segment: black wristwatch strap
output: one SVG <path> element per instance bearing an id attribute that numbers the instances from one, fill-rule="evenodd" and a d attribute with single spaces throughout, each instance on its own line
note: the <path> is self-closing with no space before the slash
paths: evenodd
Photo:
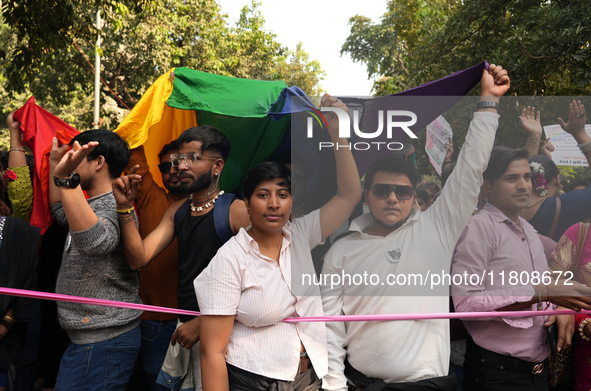
<path id="1" fill-rule="evenodd" d="M 65 178 L 58 178 L 54 176 L 54 184 L 57 186 L 65 187 L 70 188 L 76 188 L 80 183 L 80 177 L 78 173 L 74 172 L 70 174 Z"/>

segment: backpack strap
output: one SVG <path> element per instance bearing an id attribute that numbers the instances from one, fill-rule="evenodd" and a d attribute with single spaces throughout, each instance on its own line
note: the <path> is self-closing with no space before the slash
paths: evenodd
<path id="1" fill-rule="evenodd" d="M 229 219 L 230 211 L 230 207 L 236 196 L 231 193 L 225 193 L 216 200 L 214 207 L 214 226 L 219 239 L 224 243 L 230 239 L 234 235 L 232 231 Z M 190 208 L 191 200 L 187 199 L 178 209 L 174 216 L 175 230 L 178 231 L 181 223 Z"/>
<path id="2" fill-rule="evenodd" d="M 179 231 L 180 225 L 183 219 L 190 207 L 191 201 L 191 199 L 187 199 L 177 210 L 177 211 L 174 216 L 174 220 L 175 230 L 177 232 Z"/>
<path id="3" fill-rule="evenodd" d="M 216 200 L 214 207 L 214 224 L 217 236 L 223 244 L 228 241 L 234 235 L 232 231 L 229 218 L 230 214 L 230 207 L 236 196 L 231 193 L 225 193 Z"/>
<path id="4" fill-rule="evenodd" d="M 560 196 L 556 196 L 558 197 L 555 197 L 556 201 L 556 209 L 554 217 L 548 236 L 552 239 L 558 222 L 561 209 L 561 201 Z"/>

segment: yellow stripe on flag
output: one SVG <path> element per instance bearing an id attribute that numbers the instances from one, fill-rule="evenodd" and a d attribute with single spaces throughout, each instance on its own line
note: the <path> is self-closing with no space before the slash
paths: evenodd
<path id="1" fill-rule="evenodd" d="M 155 182 L 162 187 L 161 176 L 157 166 L 159 162 L 158 156 L 163 146 L 178 138 L 184 130 L 197 125 L 196 113 L 191 110 L 182 110 L 169 107 L 166 102 L 172 92 L 174 77 L 174 68 L 157 79 L 145 93 L 133 109 L 115 131 L 129 143 L 131 149 L 144 145 L 146 157 Z"/>

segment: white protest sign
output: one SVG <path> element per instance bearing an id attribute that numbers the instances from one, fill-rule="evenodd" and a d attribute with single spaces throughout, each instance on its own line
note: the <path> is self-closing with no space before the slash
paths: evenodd
<path id="1" fill-rule="evenodd" d="M 439 175 L 441 175 L 442 167 L 447 151 L 445 144 L 449 143 L 451 138 L 453 138 L 453 132 L 451 127 L 447 121 L 441 116 L 440 116 L 427 126 L 425 150 L 429 156 L 429 160 L 436 170 Z"/>
<path id="2" fill-rule="evenodd" d="M 554 125 L 544 126 L 544 131 L 546 136 L 555 148 L 554 152 L 552 152 L 552 159 L 556 165 L 573 166 L 587 166 L 589 165 L 586 159 L 577 146 L 577 143 L 573 136 L 563 130 L 559 124 Z M 585 127 L 586 132 L 591 136 L 591 125 L 587 124 Z"/>

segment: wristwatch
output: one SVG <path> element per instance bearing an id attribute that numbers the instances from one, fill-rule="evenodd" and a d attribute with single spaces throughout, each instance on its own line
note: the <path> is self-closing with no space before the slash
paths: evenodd
<path id="1" fill-rule="evenodd" d="M 58 178 L 54 176 L 54 184 L 57 186 L 61 186 L 69 188 L 76 188 L 80 183 L 80 175 L 76 172 L 72 172 L 65 178 Z"/>
<path id="2" fill-rule="evenodd" d="M 476 107 L 476 110 L 489 108 L 493 108 L 497 110 L 498 111 L 499 104 L 495 101 L 482 101 L 478 103 Z"/>

